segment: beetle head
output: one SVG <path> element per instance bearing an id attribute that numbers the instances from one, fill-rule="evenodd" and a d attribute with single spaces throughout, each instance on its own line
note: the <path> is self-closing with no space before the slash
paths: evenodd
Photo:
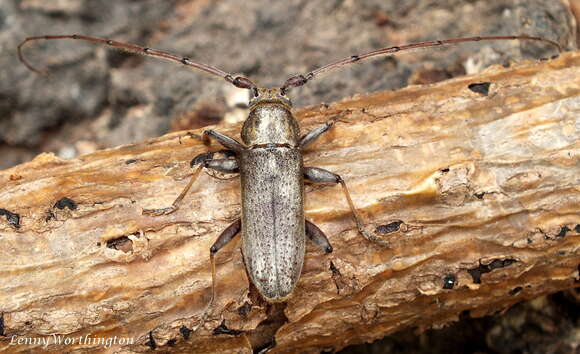
<path id="1" fill-rule="evenodd" d="M 258 105 L 263 104 L 269 104 L 276 103 L 286 106 L 290 111 L 292 104 L 289 98 L 283 91 L 281 88 L 259 88 L 255 87 L 251 89 L 252 97 L 249 102 L 250 109 L 252 109 Z"/>

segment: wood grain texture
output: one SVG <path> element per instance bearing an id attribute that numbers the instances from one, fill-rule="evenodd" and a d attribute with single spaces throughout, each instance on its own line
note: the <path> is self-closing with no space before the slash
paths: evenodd
<path id="1" fill-rule="evenodd" d="M 103 351 L 141 352 L 160 347 L 187 352 L 251 352 L 251 347 L 266 346 L 275 332 L 276 352 L 315 352 L 376 339 L 401 329 L 440 327 L 464 314 L 480 316 L 500 311 L 521 300 L 579 286 L 580 212 L 580 52 L 570 52 L 550 61 L 521 63 L 510 68 L 494 67 L 476 76 L 464 77 L 429 86 L 414 86 L 399 91 L 357 96 L 328 105 L 307 107 L 295 113 L 306 131 L 337 114 L 343 115 L 334 127 L 305 153 L 305 165 L 325 168 L 343 176 L 370 231 L 380 231 L 381 246 L 368 241 L 357 232 L 339 186 L 306 186 L 306 216 L 327 234 L 335 249 L 330 256 L 308 242 L 305 265 L 297 289 L 285 307 L 271 307 L 257 297 L 249 285 L 238 244 L 231 244 L 218 253 L 218 297 L 209 320 L 195 333 L 188 332 L 197 324 L 210 295 L 209 248 L 219 233 L 240 214 L 239 180 L 217 180 L 203 173 L 177 213 L 157 218 L 140 214 L 142 209 L 168 206 L 186 184 L 190 159 L 208 149 L 192 134 L 181 132 L 68 160 L 45 154 L 28 163 L 0 172 L 0 248 L 0 350 L 15 352 L 40 349 L 41 345 L 10 345 L 13 340 L 51 335 L 134 338 L 134 345 L 105 347 L 101 344 L 49 345 L 46 349 L 53 352 L 85 348 Z M 472 92 L 468 84 L 491 82 L 488 95 Z M 235 137 L 240 127 L 218 129 Z"/>

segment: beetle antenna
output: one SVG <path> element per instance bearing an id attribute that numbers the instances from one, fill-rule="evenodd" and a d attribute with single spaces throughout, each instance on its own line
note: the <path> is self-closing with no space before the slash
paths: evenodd
<path id="1" fill-rule="evenodd" d="M 22 47 L 29 42 L 33 41 L 42 40 L 69 39 L 87 41 L 106 45 L 123 51 L 170 60 L 184 65 L 222 78 L 239 88 L 250 89 L 257 87 L 254 83 L 246 77 L 240 76 L 233 77 L 233 75 L 213 66 L 201 63 L 195 62 L 188 58 L 159 50 L 128 43 L 121 42 L 113 40 L 96 37 L 73 34 L 74 35 L 51 35 L 28 37 L 18 45 L 18 56 L 20 61 L 30 70 L 39 74 L 46 74 L 47 72 L 36 68 L 29 63 L 25 58 L 22 52 Z"/>
<path id="2" fill-rule="evenodd" d="M 381 55 L 395 55 L 396 53 L 413 49 L 418 49 L 458 44 L 468 42 L 507 40 L 528 40 L 544 42 L 557 48 L 558 52 L 562 52 L 561 46 L 554 41 L 538 37 L 523 35 L 513 35 L 511 36 L 486 36 L 468 37 L 452 39 L 421 42 L 397 46 L 383 48 L 357 55 L 353 55 L 323 66 L 316 69 L 305 74 L 301 74 L 293 76 L 287 79 L 281 89 L 283 92 L 287 92 L 290 88 L 304 85 L 318 75 L 322 73 L 336 69 L 362 60 Z"/>

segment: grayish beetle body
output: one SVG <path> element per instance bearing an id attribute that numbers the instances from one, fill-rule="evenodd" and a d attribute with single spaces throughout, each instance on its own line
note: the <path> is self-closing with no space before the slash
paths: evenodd
<path id="1" fill-rule="evenodd" d="M 283 301 L 291 294 L 300 276 L 305 252 L 304 192 L 302 156 L 298 148 L 299 138 L 299 125 L 291 114 L 289 104 L 275 98 L 275 90 L 263 90 L 262 95 L 272 94 L 272 97 L 253 102 L 250 115 L 244 124 L 241 135 L 246 147 L 239 153 L 239 166 L 241 181 L 242 213 L 241 220 L 242 252 L 249 276 L 260 293 L 269 301 Z"/>
<path id="2" fill-rule="evenodd" d="M 221 233 L 210 250 L 212 261 L 212 275 L 215 280 L 215 267 L 214 254 L 241 231 L 242 235 L 242 251 L 249 277 L 262 296 L 269 302 L 284 302 L 292 293 L 300 277 L 305 255 L 305 236 L 327 252 L 333 251 L 329 241 L 320 229 L 304 218 L 304 177 L 312 182 L 341 183 L 345 189 L 349 203 L 352 207 L 352 202 L 340 176 L 318 168 L 304 167 L 301 150 L 332 126 L 333 120 L 301 137 L 298 123 L 291 113 L 291 103 L 282 88 L 259 88 L 252 86 L 253 98 L 249 101 L 250 113 L 242 128 L 241 135 L 244 144 L 212 130 L 204 131 L 204 137 L 213 137 L 234 153 L 236 159 L 213 159 L 213 153 L 203 154 L 193 160 L 193 164 L 199 163 L 203 167 L 229 173 L 241 173 L 242 216 Z M 172 212 L 174 207 L 152 211 L 163 213 Z M 362 225 L 355 213 L 358 227 Z M 245 85 L 245 81 L 237 84 Z"/>

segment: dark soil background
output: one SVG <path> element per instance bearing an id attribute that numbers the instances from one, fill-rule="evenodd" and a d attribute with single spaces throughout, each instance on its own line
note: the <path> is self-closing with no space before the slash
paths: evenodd
<path id="1" fill-rule="evenodd" d="M 231 72 L 246 75 L 261 86 L 279 86 L 291 75 L 305 72 L 340 58 L 377 48 L 419 41 L 478 35 L 530 34 L 554 40 L 567 49 L 577 48 L 577 28 L 572 9 L 580 9 L 579 0 L 405 0 L 369 0 L 280 1 L 142 0 L 1 0 L 0 8 L 0 170 L 30 160 L 39 153 L 49 151 L 68 158 L 100 149 L 138 141 L 174 130 L 194 128 L 210 124 L 234 124 L 244 118 L 243 102 L 248 97 L 245 90 L 239 91 L 224 81 L 173 63 L 119 52 L 79 41 L 69 40 L 35 42 L 25 47 L 25 54 L 34 65 L 51 70 L 50 77 L 40 76 L 26 69 L 17 59 L 16 47 L 25 37 L 48 34 L 82 34 L 112 38 L 177 53 Z M 554 295 L 516 306 L 501 316 L 481 319 L 466 318 L 444 330 L 431 330 L 417 336 L 411 330 L 388 337 L 379 343 L 345 350 L 352 353 L 373 352 L 439 353 L 466 352 L 497 353 L 569 353 L 579 348 L 578 292 Z M 537 42 L 501 41 L 455 46 L 442 50 L 423 50 L 394 57 L 384 57 L 337 71 L 315 80 L 291 93 L 295 107 L 334 101 L 357 93 L 397 89 L 412 84 L 425 84 L 480 70 L 491 64 L 549 57 L 556 53 L 550 48 Z"/>

